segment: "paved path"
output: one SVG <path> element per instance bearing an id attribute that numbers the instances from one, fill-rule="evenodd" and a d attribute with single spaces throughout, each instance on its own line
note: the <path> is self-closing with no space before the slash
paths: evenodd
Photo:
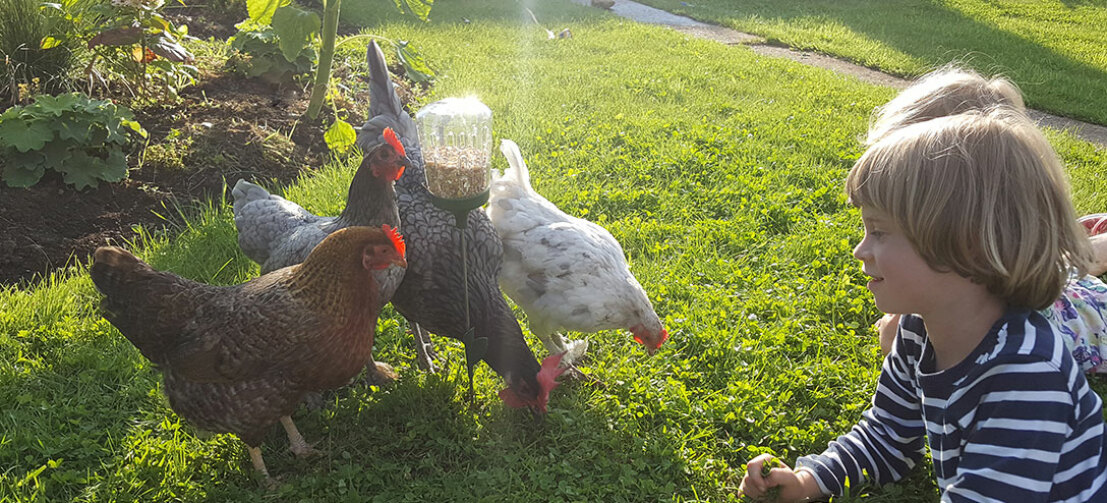
<path id="1" fill-rule="evenodd" d="M 745 45 L 758 54 L 787 58 L 808 65 L 828 69 L 853 76 L 870 83 L 902 89 L 910 84 L 910 80 L 890 75 L 840 59 L 814 52 L 798 51 L 790 48 L 768 45 L 762 37 L 715 25 L 705 23 L 629 0 L 617 0 L 611 10 L 615 15 L 645 23 L 663 25 L 699 38 L 716 41 L 728 45 Z M 1107 148 L 1107 127 L 1029 109 L 1028 114 L 1041 125 L 1066 130 L 1080 138 L 1096 144 L 1101 148 Z M 577 4 L 589 5 L 591 0 L 573 0 Z"/>

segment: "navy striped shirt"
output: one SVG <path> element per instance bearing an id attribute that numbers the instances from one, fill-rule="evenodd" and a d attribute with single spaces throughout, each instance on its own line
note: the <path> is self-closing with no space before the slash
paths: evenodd
<path id="1" fill-rule="evenodd" d="M 825 493 L 841 495 L 847 478 L 856 489 L 862 481 L 883 484 L 901 479 L 924 454 L 924 440 L 929 445 L 942 501 L 1063 502 L 1107 502 L 1107 445 L 1100 397 L 1094 393 L 1060 337 L 1050 323 L 1036 311 L 1010 310 L 995 324 L 980 345 L 958 365 L 935 373 L 934 356 L 921 317 L 902 316 L 894 348 L 885 360 L 872 407 L 864 413 L 861 421 L 847 434 L 830 443 L 825 453 L 798 458 L 796 466 L 811 470 Z"/>

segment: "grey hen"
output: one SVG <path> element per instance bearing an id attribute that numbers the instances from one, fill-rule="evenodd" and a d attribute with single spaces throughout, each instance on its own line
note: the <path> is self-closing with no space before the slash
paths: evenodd
<path id="1" fill-rule="evenodd" d="M 407 252 L 408 267 L 403 280 L 392 299 L 393 306 L 411 322 L 418 342 L 424 330 L 443 336 L 461 340 L 466 330 L 465 295 L 459 230 L 451 213 L 433 205 L 426 187 L 423 160 L 415 123 L 403 108 L 391 81 L 373 74 L 370 89 L 372 118 L 364 124 L 359 133 L 358 144 L 366 151 L 376 148 L 384 128 L 392 128 L 399 136 L 412 163 L 396 184 L 397 201 Z M 468 265 L 469 314 L 475 337 L 487 337 L 488 347 L 482 359 L 509 384 L 506 402 L 514 406 L 526 405 L 537 411 L 544 411 L 551 383 L 545 379 L 540 386 L 537 377 L 541 367 L 525 341 L 520 327 L 498 286 L 497 279 L 502 264 L 503 246 L 487 216 L 482 211 L 471 211 L 468 215 L 466 234 Z M 367 55 L 371 69 L 384 65 L 383 55 L 374 41 Z"/>
<path id="2" fill-rule="evenodd" d="M 366 154 L 350 185 L 345 210 L 337 217 L 316 216 L 295 203 L 270 193 L 261 187 L 240 179 L 232 191 L 239 246 L 248 257 L 260 264 L 262 274 L 302 262 L 316 245 L 328 235 L 340 229 L 352 226 L 378 227 L 385 224 L 398 229 L 399 219 L 395 198 L 394 182 L 400 177 L 409 162 L 403 147 L 391 129 L 382 128 L 372 148 L 363 150 Z M 395 267 L 374 273 L 382 291 L 378 295 L 381 306 L 388 303 L 402 279 L 403 270 Z M 375 78 L 388 79 L 387 69 L 381 60 L 379 65 L 371 66 L 371 71 Z"/>

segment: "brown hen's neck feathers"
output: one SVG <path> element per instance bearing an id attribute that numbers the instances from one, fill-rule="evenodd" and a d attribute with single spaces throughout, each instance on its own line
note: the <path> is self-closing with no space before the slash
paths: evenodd
<path id="1" fill-rule="evenodd" d="M 367 315 L 375 318 L 379 311 L 377 307 L 378 287 L 373 275 L 362 266 L 362 250 L 370 243 L 342 239 L 348 236 L 331 236 L 343 241 L 338 243 L 330 243 L 326 241 L 315 249 L 303 263 L 297 266 L 289 279 L 290 291 L 310 304 L 312 308 L 328 315 L 342 326 L 356 321 L 359 317 Z"/>

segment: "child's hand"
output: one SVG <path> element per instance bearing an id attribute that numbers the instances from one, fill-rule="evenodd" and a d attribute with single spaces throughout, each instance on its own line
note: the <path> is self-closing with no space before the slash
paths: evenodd
<path id="1" fill-rule="evenodd" d="M 823 496 L 811 473 L 807 471 L 795 471 L 770 454 L 763 454 L 750 461 L 747 465 L 747 471 L 742 481 L 739 489 L 742 494 L 756 501 L 799 502 L 808 501 Z"/>
<path id="2" fill-rule="evenodd" d="M 887 356 L 891 351 L 898 328 L 901 315 L 897 314 L 886 314 L 875 323 L 879 335 L 879 339 L 882 355 Z"/>

